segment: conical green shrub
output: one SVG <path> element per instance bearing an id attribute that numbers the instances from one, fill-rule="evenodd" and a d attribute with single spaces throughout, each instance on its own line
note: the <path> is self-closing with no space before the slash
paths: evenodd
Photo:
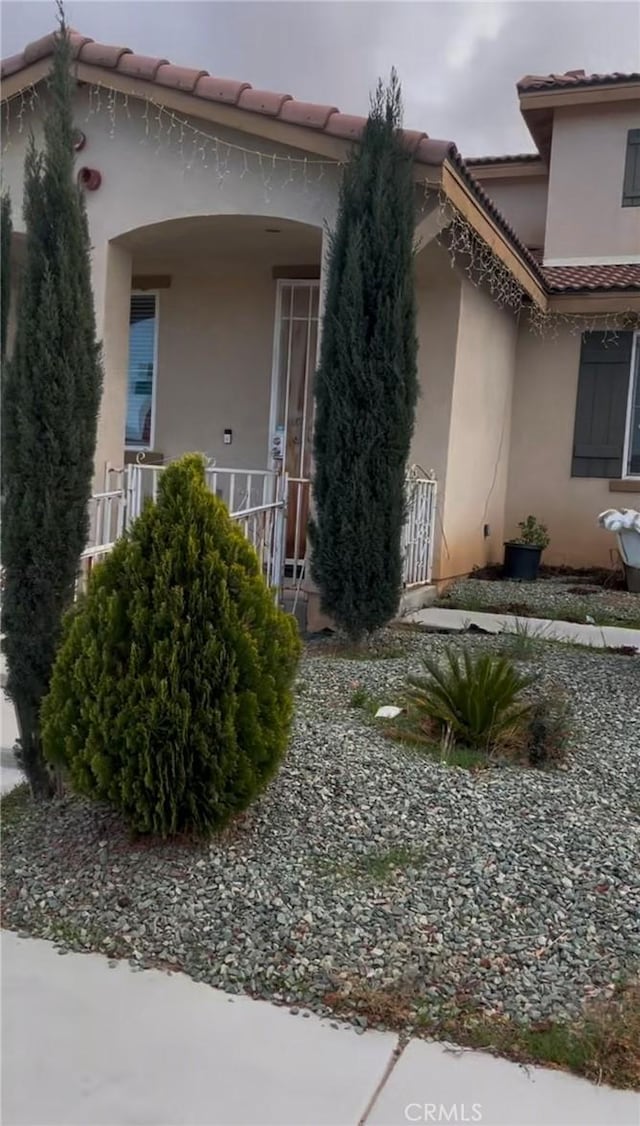
<path id="1" fill-rule="evenodd" d="M 166 836 L 187 830 L 205 834 L 218 829 L 253 800 L 276 771 L 286 748 L 292 709 L 291 687 L 300 648 L 295 621 L 277 608 L 261 574 L 255 551 L 229 516 L 223 503 L 206 489 L 203 458 L 189 454 L 162 472 L 157 503 L 148 505 L 126 535 L 91 575 L 87 594 L 70 613 L 41 716 L 46 758 L 66 768 L 72 789 L 116 806 L 136 831 Z"/>

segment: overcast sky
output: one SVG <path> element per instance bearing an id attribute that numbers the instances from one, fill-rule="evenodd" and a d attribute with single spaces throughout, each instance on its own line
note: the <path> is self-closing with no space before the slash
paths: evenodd
<path id="1" fill-rule="evenodd" d="M 570 0 L 566 2 L 415 2 L 287 2 L 159 0 L 65 0 L 69 25 L 99 41 L 130 46 L 139 53 L 164 57 L 178 64 L 200 67 L 222 77 L 242 78 L 258 87 L 290 93 L 302 99 L 330 103 L 347 112 L 365 113 L 371 87 L 395 65 L 403 83 L 406 127 L 422 129 L 432 136 L 454 140 L 466 155 L 528 151 L 533 145 L 519 115 L 514 85 L 525 73 L 548 73 L 583 67 L 586 71 L 640 70 L 640 5 L 634 0 Z M 54 2 L 3 0 L 0 12 L 3 57 L 19 52 L 26 43 L 51 31 L 55 24 Z"/>

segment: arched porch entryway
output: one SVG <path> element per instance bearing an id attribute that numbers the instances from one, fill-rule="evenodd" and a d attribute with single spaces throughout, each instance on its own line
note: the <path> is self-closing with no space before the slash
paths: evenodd
<path id="1" fill-rule="evenodd" d="M 318 335 L 322 230 L 296 222 L 253 216 L 224 215 L 179 219 L 133 230 L 114 242 L 130 259 L 131 289 L 129 301 L 126 384 L 121 404 L 123 461 L 163 464 L 190 450 L 202 451 L 216 466 L 235 471 L 235 477 L 221 472 L 216 488 L 229 504 L 257 502 L 264 494 L 262 471 L 282 470 L 291 478 L 286 554 L 290 561 L 304 557 L 309 488 L 295 483 L 310 476 L 313 415 L 313 387 Z"/>

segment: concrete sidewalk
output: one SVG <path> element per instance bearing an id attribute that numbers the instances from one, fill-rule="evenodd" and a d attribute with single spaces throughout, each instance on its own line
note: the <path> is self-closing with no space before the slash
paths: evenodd
<path id="1" fill-rule="evenodd" d="M 529 618 L 467 610 L 430 607 L 406 615 L 402 620 L 437 629 L 461 632 L 473 624 L 489 633 L 515 633 L 518 629 L 525 630 L 533 637 L 538 637 L 542 640 L 553 640 L 570 642 L 588 647 L 607 648 L 631 647 L 640 651 L 640 630 L 609 626 L 602 626 L 545 619 Z"/>
<path id="2" fill-rule="evenodd" d="M 593 1086 L 571 1076 L 535 1068 L 525 1068 L 482 1054 L 414 1040 L 400 1054 L 396 1035 L 370 1031 L 358 1036 L 351 1027 L 241 997 L 231 997 L 179 974 L 169 975 L 156 971 L 133 972 L 125 962 L 111 966 L 101 955 L 58 954 L 52 944 L 2 931 L 2 1126 L 284 1126 L 402 1126 L 409 1122 L 479 1122 L 487 1126 L 632 1126 L 638 1121 L 639 1103 L 636 1095 Z"/>

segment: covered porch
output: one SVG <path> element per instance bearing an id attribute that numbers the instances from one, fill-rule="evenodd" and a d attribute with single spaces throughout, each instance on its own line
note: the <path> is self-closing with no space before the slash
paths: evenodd
<path id="1" fill-rule="evenodd" d="M 267 578 L 275 587 L 294 588 L 302 600 L 307 572 L 307 527 L 311 500 L 313 383 L 317 359 L 322 301 L 323 230 L 307 224 L 254 216 L 221 215 L 178 219 L 137 229 L 117 238 L 110 248 L 128 285 L 122 284 L 104 310 L 110 357 L 119 333 L 122 361 L 119 380 L 110 364 L 101 422 L 102 432 L 120 433 L 117 449 L 111 441 L 110 456 L 98 462 L 92 540 L 85 554 L 93 559 L 140 510 L 146 497 L 155 495 L 162 467 L 188 451 L 202 452 L 207 460 L 207 480 L 213 492 L 222 498 L 259 551 Z M 405 536 L 406 584 L 425 584 L 431 577 L 435 485 L 412 474 Z"/>
<path id="2" fill-rule="evenodd" d="M 179 219 L 138 229 L 116 239 L 114 249 L 128 259 L 130 287 L 118 313 L 127 333 L 125 371 L 118 385 L 112 380 L 106 411 L 120 413 L 121 450 L 102 465 L 108 476 L 130 463 L 146 468 L 135 479 L 142 498 L 155 490 L 158 475 L 145 470 L 166 464 L 187 451 L 202 451 L 214 473 L 210 478 L 213 489 L 236 512 L 275 501 L 277 475 L 288 476 L 287 558 L 295 574 L 305 557 L 305 531 L 308 517 L 313 405 L 313 377 L 317 357 L 322 249 L 322 229 L 296 222 L 253 216 L 223 215 Z"/>

